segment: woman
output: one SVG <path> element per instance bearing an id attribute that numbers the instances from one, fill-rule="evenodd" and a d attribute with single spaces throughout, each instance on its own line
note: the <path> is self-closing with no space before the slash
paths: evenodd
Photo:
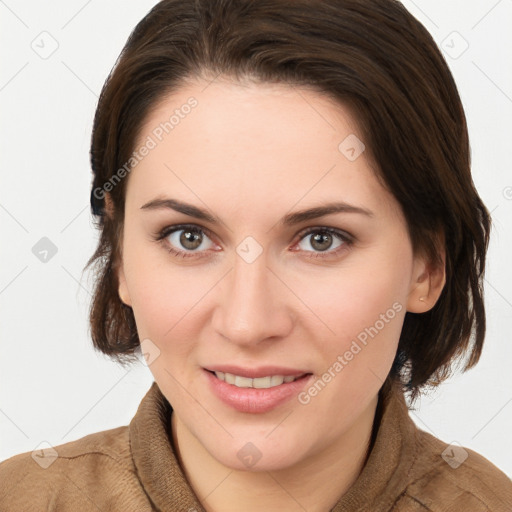
<path id="1" fill-rule="evenodd" d="M 102 91 L 93 127 L 91 206 L 102 235 L 91 261 L 99 273 L 90 317 L 94 346 L 124 363 L 142 352 L 155 380 L 129 426 L 97 433 L 39 454 L 38 465 L 29 454 L 18 455 L 0 465 L 3 487 L 2 510 L 224 510 L 386 511 L 511 510 L 512 484 L 505 474 L 475 452 L 444 443 L 417 428 L 408 416 L 404 392 L 414 399 L 424 387 L 444 381 L 455 359 L 469 368 L 477 364 L 485 335 L 485 313 L 481 289 L 491 220 L 471 180 L 467 130 L 463 109 L 452 77 L 430 34 L 394 0 L 161 1 L 135 28 Z"/>

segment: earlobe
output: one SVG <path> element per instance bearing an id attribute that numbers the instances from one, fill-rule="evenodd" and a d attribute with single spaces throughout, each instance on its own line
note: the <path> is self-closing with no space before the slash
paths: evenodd
<path id="1" fill-rule="evenodd" d="M 126 282 L 123 266 L 120 265 L 117 272 L 119 284 L 118 290 L 118 294 L 121 301 L 126 305 L 130 307 L 132 306 L 130 296 Z"/>
<path id="2" fill-rule="evenodd" d="M 423 269 L 412 283 L 407 305 L 407 311 L 415 313 L 423 313 L 432 309 L 440 297 L 446 281 L 444 254 L 441 262 L 438 266 L 425 265 Z"/>

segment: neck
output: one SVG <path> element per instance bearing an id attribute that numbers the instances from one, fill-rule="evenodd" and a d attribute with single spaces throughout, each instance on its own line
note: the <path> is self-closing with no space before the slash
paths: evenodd
<path id="1" fill-rule="evenodd" d="M 171 418 L 173 440 L 178 459 L 192 488 L 207 512 L 227 512 L 243 510 L 247 512 L 266 510 L 271 511 L 286 510 L 292 511 L 325 512 L 330 511 L 356 480 L 364 466 L 369 452 L 377 403 L 377 396 L 346 432 L 332 446 L 292 466 L 275 471 L 263 471 L 255 472 L 234 470 L 223 465 L 213 458 L 173 413 Z"/>

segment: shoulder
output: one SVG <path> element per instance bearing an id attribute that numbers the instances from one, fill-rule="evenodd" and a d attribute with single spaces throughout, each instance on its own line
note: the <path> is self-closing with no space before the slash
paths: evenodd
<path id="1" fill-rule="evenodd" d="M 439 512 L 451 510 L 464 510 L 468 512 L 510 512 L 512 508 L 512 481 L 500 470 L 488 460 L 472 450 L 454 443 L 448 444 L 419 429 L 416 438 L 416 455 L 409 473 L 409 483 L 400 501 L 405 506 L 404 510 L 415 510 Z M 402 510 L 399 506 L 396 510 Z"/>
<path id="2" fill-rule="evenodd" d="M 0 463 L 0 509 L 12 511 L 49 510 L 92 510 L 103 509 L 110 510 L 113 504 L 120 505 L 121 494 L 127 501 L 125 510 L 151 510 L 136 498 L 144 494 L 137 477 L 130 452 L 129 427 L 125 426 L 92 434 L 75 441 L 52 447 L 48 445 L 32 452 L 22 453 Z M 130 499 L 138 508 L 131 506 Z"/>

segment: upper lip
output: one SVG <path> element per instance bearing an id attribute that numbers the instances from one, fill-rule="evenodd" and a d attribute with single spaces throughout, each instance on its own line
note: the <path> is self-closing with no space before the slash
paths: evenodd
<path id="1" fill-rule="evenodd" d="M 261 366 L 248 368 L 227 364 L 220 364 L 218 365 L 214 365 L 204 368 L 207 370 L 213 372 L 222 372 L 248 378 L 257 378 L 280 375 L 285 376 L 300 376 L 310 372 L 299 369 L 276 366 Z"/>

